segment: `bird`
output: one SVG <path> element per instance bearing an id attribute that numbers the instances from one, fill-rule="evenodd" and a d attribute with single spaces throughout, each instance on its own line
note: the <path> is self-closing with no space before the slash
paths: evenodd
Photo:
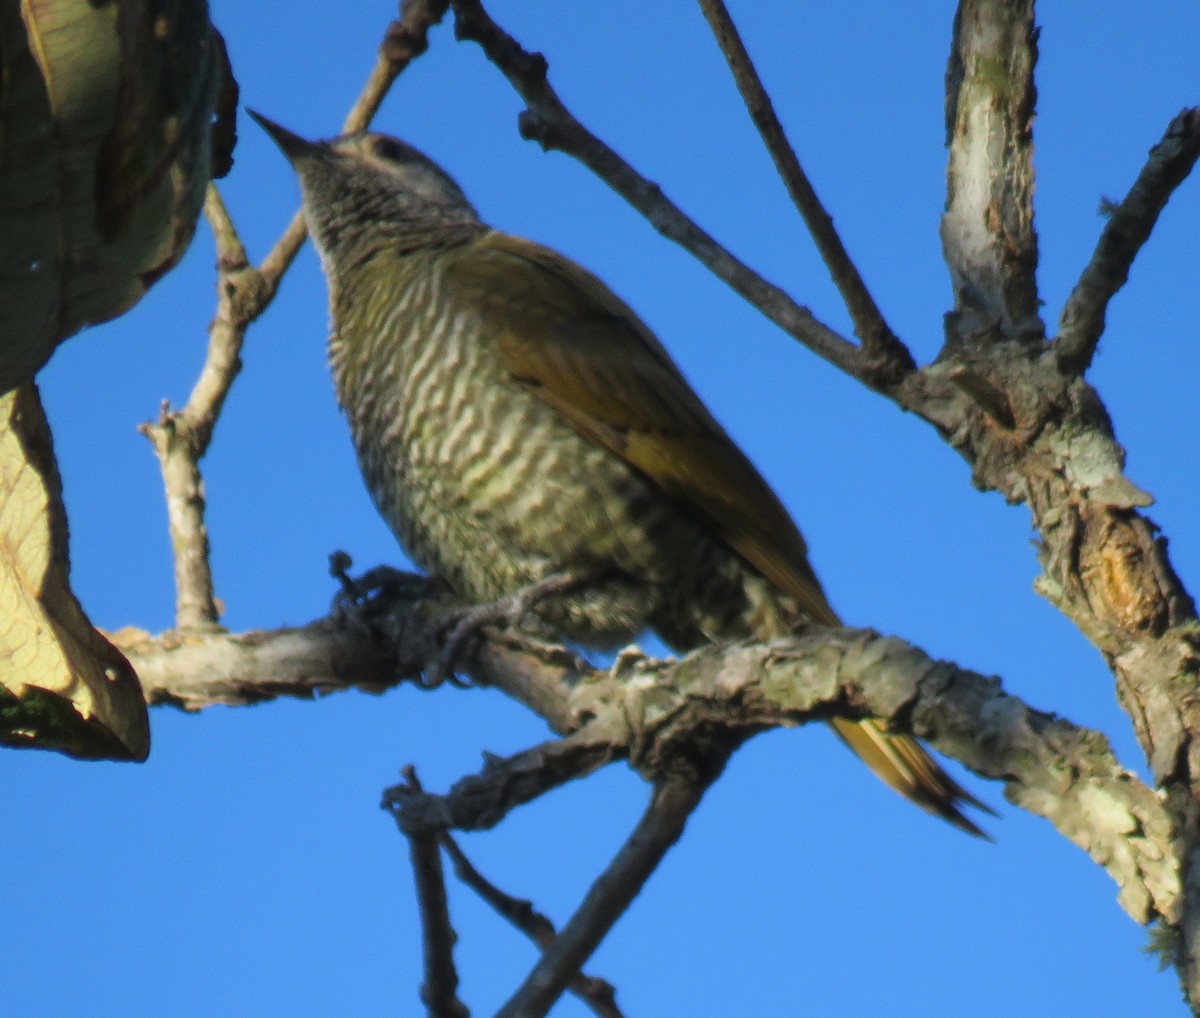
<path id="1" fill-rule="evenodd" d="M 312 142 L 251 110 L 299 177 L 304 216 L 327 279 L 331 321 L 328 352 L 337 398 L 349 424 L 362 474 L 375 503 L 411 559 L 472 605 L 498 602 L 544 583 L 562 587 L 536 604 L 536 618 L 565 640 L 600 649 L 619 647 L 649 630 L 681 653 L 715 642 L 783 637 L 803 625 L 842 626 L 810 564 L 805 540 L 778 497 L 701 401 L 652 330 L 594 274 L 548 247 L 488 227 L 451 176 L 418 149 L 391 135 L 366 130 Z M 915 738 L 889 732 L 878 720 L 833 719 L 836 734 L 889 785 L 916 804 L 971 834 L 987 837 L 962 807 L 989 808 L 956 783 Z"/>

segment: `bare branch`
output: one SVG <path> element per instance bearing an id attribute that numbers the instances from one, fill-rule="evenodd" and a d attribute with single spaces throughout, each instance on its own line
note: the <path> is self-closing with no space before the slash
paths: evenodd
<path id="1" fill-rule="evenodd" d="M 566 989 L 581 983 L 580 968 L 616 920 L 620 917 L 675 841 L 708 785 L 716 778 L 735 740 L 713 746 L 706 758 L 693 747 L 686 758 L 676 758 L 656 787 L 642 820 L 604 873 L 597 879 L 574 916 L 556 937 L 547 919 L 538 923 L 520 908 L 522 927 L 531 924 L 545 952 L 526 980 L 497 1016 L 543 1016 Z M 450 829 L 478 829 L 496 825 L 510 809 L 572 778 L 584 775 L 612 758 L 612 752 L 585 730 L 507 759 L 489 758 L 481 775 L 461 779 L 446 796 L 429 795 L 410 781 L 386 790 L 383 804 L 408 838 L 438 836 Z M 619 1015 L 611 998 L 611 987 L 584 982 L 584 988 L 605 1006 L 593 1008 L 602 1015 Z M 511 909 L 512 901 L 486 884 L 485 898 Z"/>
<path id="2" fill-rule="evenodd" d="M 215 239 L 218 271 L 218 305 L 216 318 L 210 327 L 208 353 L 200 374 L 185 407 L 174 415 L 176 429 L 182 427 L 188 434 L 197 458 L 204 456 L 211 441 L 211 435 L 233 381 L 241 368 L 240 354 L 244 329 L 241 320 L 247 307 L 252 307 L 260 299 L 257 275 L 249 265 L 246 251 L 215 185 L 210 184 L 206 196 L 204 212 Z"/>
<path id="3" fill-rule="evenodd" d="M 278 240 L 261 262 L 258 270 L 264 286 L 264 293 L 272 298 L 277 291 L 284 275 L 298 254 L 307 238 L 307 227 L 302 211 L 298 210 Z M 263 303 L 257 314 L 264 312 L 268 303 Z"/>
<path id="4" fill-rule="evenodd" d="M 675 739 L 693 738 L 713 723 L 749 731 L 837 716 L 872 716 L 885 720 L 892 729 L 912 734 L 981 775 L 1005 781 L 1009 800 L 1047 819 L 1106 868 L 1121 889 L 1120 902 L 1138 922 L 1176 914 L 1179 889 L 1178 861 L 1171 845 L 1175 829 L 1160 797 L 1118 764 L 1104 736 L 1029 707 L 1002 691 L 999 681 L 932 659 L 903 641 L 864 630 L 845 629 L 766 645 L 743 645 L 699 651 L 672 667 L 646 662 L 624 674 L 617 689 L 588 681 L 575 696 L 576 710 L 599 721 L 609 697 L 619 696 L 619 709 L 609 711 L 608 724 L 630 726 L 627 732 L 612 731 L 613 743 L 638 747 L 633 763 L 652 777 L 675 752 Z M 686 679 L 667 678 L 676 667 Z"/>
<path id="5" fill-rule="evenodd" d="M 174 412 L 164 403 L 157 422 L 143 424 L 140 429 L 152 443 L 163 474 L 176 577 L 176 623 L 179 630 L 200 632 L 218 628 L 219 618 L 210 563 L 203 479 L 198 465 L 210 445 L 217 419 L 240 368 L 246 330 L 272 302 L 282 277 L 303 244 L 307 232 L 299 212 L 257 270 L 249 265 L 246 251 L 216 187 L 210 183 L 204 211 L 214 233 L 218 257 L 218 308 L 209 330 L 208 356 L 185 407 Z M 408 63 L 426 48 L 427 31 L 443 17 L 449 4 L 440 0 L 404 0 L 400 20 L 390 24 L 373 71 L 347 119 L 347 130 L 361 129 L 377 111 L 392 83 Z"/>
<path id="6" fill-rule="evenodd" d="M 965 345 L 989 340 L 998 324 L 1002 338 L 1037 343 L 1045 337 L 1039 314 L 1035 273 L 1038 257 L 1033 221 L 1032 127 L 1036 95 L 1033 79 L 1037 36 L 1033 15 L 1033 0 L 962 0 L 956 15 L 953 46 L 947 76 L 946 118 L 950 159 L 947 174 L 947 202 L 941 228 L 943 246 L 955 293 L 955 315 L 948 323 L 950 335 Z"/>
<path id="7" fill-rule="evenodd" d="M 218 628 L 218 614 L 212 580 L 207 530 L 204 520 L 204 503 L 203 484 L 193 456 L 181 451 L 170 416 L 169 405 L 163 402 L 157 422 L 139 424 L 139 431 L 150 439 L 159 460 L 165 488 L 169 531 L 172 543 L 176 590 L 176 624 L 179 628 L 197 632 Z"/>
<path id="8" fill-rule="evenodd" d="M 392 812 L 405 831 L 487 830 L 499 824 L 512 810 L 572 781 L 592 773 L 627 753 L 605 732 L 585 728 L 559 739 L 553 739 L 506 758 L 487 754 L 481 773 L 462 777 L 445 796 L 419 792 L 404 784 L 385 789 L 382 806 Z"/>
<path id="9" fill-rule="evenodd" d="M 420 664 L 404 660 L 405 648 L 393 649 L 331 619 L 322 619 L 304 627 L 231 634 L 206 634 L 171 632 L 156 637 L 132 627 L 107 635 L 135 664 L 148 703 L 153 706 L 169 705 L 191 712 L 218 705 L 246 706 L 283 697 L 315 699 L 330 692 L 352 689 L 378 693 L 420 673 Z"/>
<path id="10" fill-rule="evenodd" d="M 525 934 L 544 951 L 556 936 L 554 925 L 545 915 L 537 911 L 530 900 L 516 898 L 502 891 L 484 877 L 469 860 L 454 839 L 448 834 L 442 834 L 440 843 L 451 858 L 456 876 L 470 887 L 500 915 Z M 605 980 L 580 973 L 572 980 L 568 988 L 600 1018 L 624 1018 L 616 1003 L 614 987 Z"/>
<path id="11" fill-rule="evenodd" d="M 548 948 L 520 988 L 497 1013 L 497 1018 L 539 1018 L 547 1013 L 568 986 L 592 952 L 637 895 L 666 853 L 682 834 L 684 827 L 716 772 L 706 774 L 674 773 L 655 787 L 647 811 L 617 855 L 592 886 L 576 913 Z"/>
<path id="12" fill-rule="evenodd" d="M 424 963 L 424 980 L 419 993 L 430 1018 L 468 1018 L 469 1011 L 457 996 L 458 978 L 453 958 L 453 948 L 458 938 L 451 924 L 445 888 L 438 833 L 430 831 L 401 829 L 409 841 L 411 863 L 414 873 L 422 931 Z M 404 769 L 405 783 L 412 791 L 419 794 L 422 790 L 414 769 L 410 766 Z"/>
<path id="13" fill-rule="evenodd" d="M 1162 792 L 1175 841 L 1169 850 L 1176 861 L 1200 859 L 1200 704 L 1194 695 L 1200 652 L 1194 602 L 1176 574 L 1157 526 L 1139 511 L 1153 501 L 1124 475 L 1124 457 L 1101 397 L 1081 376 L 1101 331 L 1107 301 L 1122 282 L 1133 257 L 1175 183 L 1195 162 L 1195 118 L 1188 110 L 1175 121 L 1180 137 L 1169 138 L 1147 165 L 1151 185 L 1133 198 L 1122 219 L 1109 225 L 1063 316 L 1064 338 L 1047 348 L 1036 308 L 1030 128 L 1034 95 L 1031 76 L 1036 47 L 1030 0 L 965 0 L 960 7 L 947 86 L 951 140 L 950 191 L 942 238 L 956 288 L 956 312 L 947 319 L 947 346 L 935 370 L 953 372 L 956 358 L 968 369 L 955 379 L 984 382 L 965 389 L 981 411 L 941 427 L 972 465 L 976 485 L 1030 505 L 1039 533 L 1040 591 L 1071 619 L 1104 656 L 1116 679 L 1116 689 Z M 1185 900 L 1162 914 L 1179 918 L 1177 963 L 1189 998 L 1200 1002 L 1200 878 L 1185 879 Z"/>
<path id="14" fill-rule="evenodd" d="M 1172 194 L 1188 176 L 1200 154 L 1200 106 L 1184 110 L 1172 120 L 1160 142 L 1151 150 L 1148 160 L 1125 198 L 1111 213 L 1092 257 L 1067 301 L 1060 318 L 1059 333 L 1055 346 L 1060 367 L 1065 371 L 1082 374 L 1089 367 L 1104 326 L 1108 302 L 1127 281 L 1129 270 L 1136 256 L 1149 237 L 1159 216 Z"/>
<path id="15" fill-rule="evenodd" d="M 441 660 L 441 649 L 433 640 L 429 618 L 444 614 L 446 603 L 429 604 L 401 596 L 372 605 L 370 612 L 351 621 L 336 614 L 303 627 L 232 634 L 167 633 L 157 637 L 130 627 L 107 636 L 134 663 L 148 703 L 195 711 L 216 705 L 242 706 L 282 697 L 310 699 L 348 688 L 376 694 L 405 681 L 418 682 L 427 665 Z M 461 658 L 461 666 L 487 685 L 495 686 L 543 717 L 556 731 L 565 732 L 577 726 L 569 701 L 570 691 L 591 669 L 566 648 L 484 628 L 486 639 Z"/>
<path id="16" fill-rule="evenodd" d="M 801 214 L 843 298 L 862 344 L 863 355 L 873 363 L 872 373 L 895 382 L 916 368 L 911 353 L 892 331 L 845 248 L 833 223 L 802 168 L 723 0 L 699 0 L 700 6 L 727 61 L 748 110 L 771 156 L 793 202 Z"/>
<path id="17" fill-rule="evenodd" d="M 897 731 L 911 733 L 983 776 L 1004 781 L 1010 800 L 1046 818 L 1108 871 L 1121 889 L 1120 902 L 1139 922 L 1176 914 L 1179 881 L 1171 818 L 1158 796 L 1119 765 L 1103 736 L 1031 708 L 1003 692 L 998 681 L 933 659 L 898 639 L 850 628 L 770 643 L 708 648 L 676 662 L 655 662 L 630 651 L 607 673 L 590 670 L 567 654 L 509 633 L 487 637 L 466 667 L 479 683 L 494 686 L 540 713 L 558 733 L 574 733 L 509 759 L 491 761 L 482 774 L 464 778 L 446 797 L 404 798 L 407 822 L 471 829 L 491 826 L 517 805 L 614 760 L 626 758 L 652 781 L 667 775 L 685 747 L 692 751 L 715 731 L 740 740 L 772 726 L 791 726 L 835 716 L 877 716 Z M 174 643 L 114 635 L 144 681 L 148 701 L 198 705 L 309 693 L 413 678 L 436 652 L 416 609 L 401 610 L 412 633 L 393 646 L 324 620 L 303 629 L 233 636 L 215 634 L 172 638 Z"/>
<path id="18" fill-rule="evenodd" d="M 176 587 L 176 624 L 179 629 L 201 631 L 217 628 L 219 618 L 212 579 L 205 514 L 206 503 L 199 463 L 208 450 L 215 424 L 232 385 L 241 368 L 241 352 L 246 324 L 242 315 L 261 298 L 261 277 L 248 263 L 246 252 L 214 184 L 209 185 L 204 210 L 217 246 L 217 312 L 209 328 L 208 351 L 204 365 L 183 410 L 173 412 L 164 402 L 157 422 L 139 427 L 152 443 L 162 471 L 174 559 Z"/>
<path id="19" fill-rule="evenodd" d="M 478 0 L 452 0 L 458 38 L 477 42 L 528 105 L 519 122 L 522 136 L 538 142 L 545 149 L 562 151 L 580 160 L 640 212 L 659 233 L 686 249 L 718 277 L 789 334 L 830 363 L 878 388 L 884 382 L 870 377 L 870 368 L 859 347 L 815 318 L 811 312 L 732 255 L 666 197 L 659 186 L 640 175 L 613 150 L 584 127 L 564 105 L 547 80 L 547 63 L 541 55 L 527 52 L 490 18 Z"/>

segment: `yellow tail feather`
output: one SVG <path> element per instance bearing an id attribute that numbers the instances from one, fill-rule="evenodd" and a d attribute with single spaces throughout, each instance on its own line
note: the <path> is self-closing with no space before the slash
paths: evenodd
<path id="1" fill-rule="evenodd" d="M 909 800 L 971 834 L 991 841 L 989 836 L 969 819 L 959 808 L 959 803 L 966 803 L 994 816 L 995 812 L 964 789 L 945 772 L 916 740 L 908 736 L 888 733 L 879 721 L 868 719 L 857 722 L 836 718 L 831 725 L 845 743 L 886 783 Z"/>

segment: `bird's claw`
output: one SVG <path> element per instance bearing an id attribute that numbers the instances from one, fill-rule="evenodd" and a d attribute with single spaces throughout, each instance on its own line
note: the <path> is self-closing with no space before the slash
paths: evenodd
<path id="1" fill-rule="evenodd" d="M 518 626 L 528 613 L 546 598 L 578 586 L 583 580 L 575 574 L 554 574 L 491 602 L 444 613 L 434 624 L 436 634 L 443 637 L 439 654 L 429 665 L 420 684 L 422 688 L 433 689 L 447 681 L 459 688 L 469 688 L 473 683 L 457 675 L 454 666 L 461 658 L 467 643 L 486 625 Z"/>
<path id="2" fill-rule="evenodd" d="M 373 636 L 378 634 L 377 617 L 380 613 L 376 605 L 391 604 L 398 600 L 415 600 L 433 597 L 443 592 L 443 585 L 437 579 L 383 565 L 375 566 L 356 578 L 349 574 L 353 559 L 345 552 L 340 550 L 330 554 L 329 571 L 342 587 L 332 600 L 331 614 L 339 623 Z"/>

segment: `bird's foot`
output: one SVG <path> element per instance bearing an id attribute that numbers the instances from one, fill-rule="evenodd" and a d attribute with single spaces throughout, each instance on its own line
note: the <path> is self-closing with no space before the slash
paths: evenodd
<path id="1" fill-rule="evenodd" d="M 353 559 L 346 552 L 338 550 L 329 556 L 329 571 L 342 587 L 332 600 L 331 614 L 338 622 L 372 637 L 379 635 L 379 621 L 384 609 L 398 601 L 410 601 L 437 597 L 445 594 L 445 585 L 438 579 L 384 565 L 375 566 L 356 578 L 349 574 Z"/>
<path id="2" fill-rule="evenodd" d="M 483 626 L 490 625 L 517 626 L 542 600 L 578 586 L 585 578 L 569 573 L 559 573 L 547 577 L 491 602 L 445 613 L 436 623 L 441 632 L 446 633 L 440 654 L 429 666 L 421 683 L 422 688 L 432 689 L 447 681 L 461 688 L 467 688 L 472 684 L 457 675 L 454 666 L 462 657 L 468 642 L 476 637 Z"/>

